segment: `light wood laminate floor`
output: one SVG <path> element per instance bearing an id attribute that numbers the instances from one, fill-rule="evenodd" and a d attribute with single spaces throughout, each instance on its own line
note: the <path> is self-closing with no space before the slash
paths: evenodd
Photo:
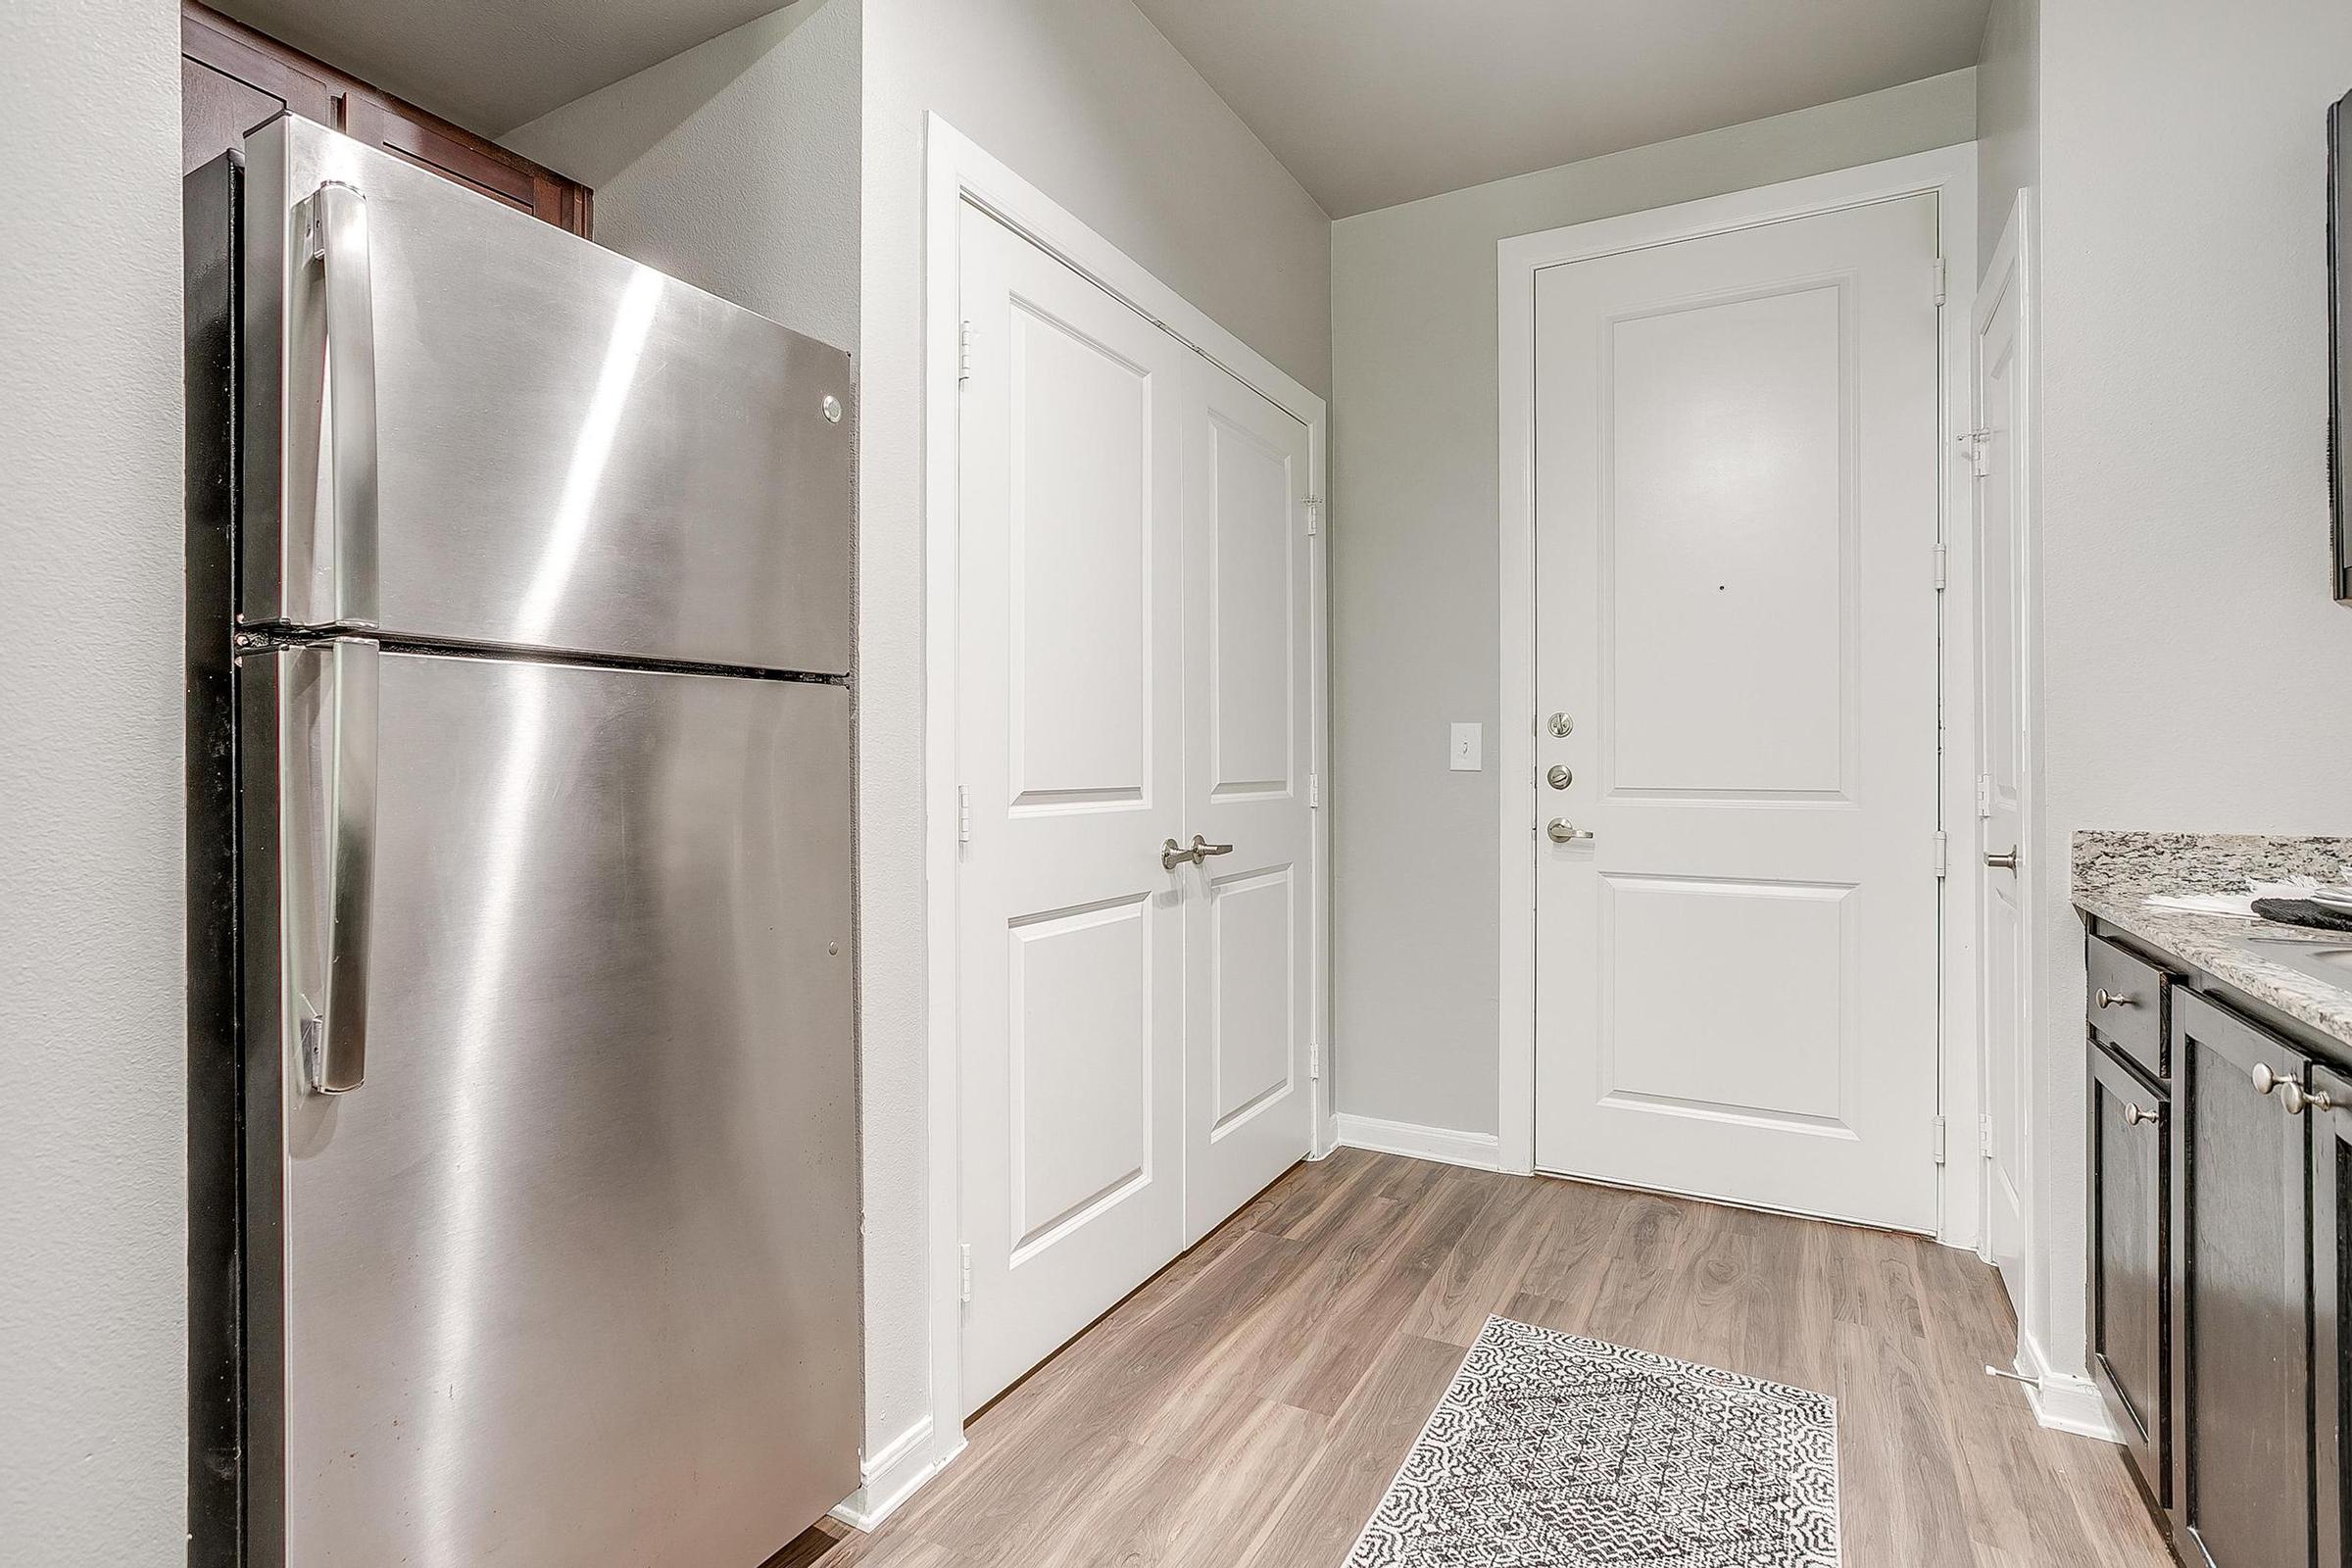
<path id="1" fill-rule="evenodd" d="M 846 1568 L 1337 1568 L 1490 1312 L 1830 1393 L 1838 1399 L 1845 1568 L 2155 1568 L 2170 1560 L 2113 1446 L 2040 1429 L 2016 1385 L 1984 1375 L 2014 1354 L 2014 1317 L 1994 1273 L 1972 1256 L 1917 1239 L 1542 1178 L 1512 1177 L 1346 1150 L 1294 1171 L 1012 1390 L 969 1426 L 969 1450 L 872 1536 L 809 1544 L 798 1559 Z"/>

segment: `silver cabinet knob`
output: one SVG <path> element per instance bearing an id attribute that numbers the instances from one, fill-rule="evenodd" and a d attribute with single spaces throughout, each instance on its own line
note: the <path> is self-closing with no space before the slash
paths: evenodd
<path id="1" fill-rule="evenodd" d="M 1554 764 L 1546 772 L 1546 781 L 1553 790 L 1565 790 L 1571 786 L 1574 776 L 1572 770 L 1563 764 Z"/>
<path id="2" fill-rule="evenodd" d="M 2102 1009 L 2113 1006 L 2128 1006 L 2136 1004 L 2135 999 L 2126 994 L 2112 994 L 2101 988 L 2094 993 L 2095 1004 Z"/>
<path id="3" fill-rule="evenodd" d="M 1565 845 L 1578 840 L 1591 840 L 1595 836 L 1591 831 L 1578 829 L 1564 819 L 1555 818 L 1548 823 L 1545 830 L 1552 843 Z"/>
<path id="4" fill-rule="evenodd" d="M 2122 1110 L 2127 1124 L 2135 1125 L 2158 1122 L 2161 1117 L 2161 1109 L 2145 1107 L 2133 1102 L 2127 1102 Z"/>
<path id="5" fill-rule="evenodd" d="M 2287 1077 L 2277 1073 L 2267 1063 L 2257 1062 L 2250 1070 L 2250 1079 L 2257 1092 L 2267 1096 L 2292 1081 Z"/>
<path id="6" fill-rule="evenodd" d="M 2298 1083 L 2290 1079 L 2282 1083 L 2279 1090 L 2279 1098 L 2286 1112 L 2291 1115 L 2301 1115 L 2307 1107 L 2323 1111 L 2333 1108 L 2335 1101 L 2324 1091 L 2303 1089 Z"/>
<path id="7" fill-rule="evenodd" d="M 1984 862 L 1987 867 L 2006 869 L 2013 871 L 2019 870 L 2020 860 L 2019 849 L 2014 848 L 2010 851 L 2002 854 L 1988 853 L 1984 856 Z"/>

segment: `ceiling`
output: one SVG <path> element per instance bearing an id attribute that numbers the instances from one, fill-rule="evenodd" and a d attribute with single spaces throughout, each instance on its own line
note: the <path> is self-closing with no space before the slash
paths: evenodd
<path id="1" fill-rule="evenodd" d="M 1973 65 L 1989 0 L 1135 0 L 1150 18 L 1332 217 L 1344 217 L 1506 176 L 1828 102 Z"/>
<path id="2" fill-rule="evenodd" d="M 212 0 L 220 10 L 361 79 L 486 136 L 500 135 L 541 115 L 781 7 L 781 0 Z"/>

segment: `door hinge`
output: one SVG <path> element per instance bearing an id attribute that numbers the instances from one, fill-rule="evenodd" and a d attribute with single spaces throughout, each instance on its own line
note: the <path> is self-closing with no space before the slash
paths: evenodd
<path id="1" fill-rule="evenodd" d="M 1940 309 L 1946 304 L 1948 288 L 1948 270 L 1946 260 L 1940 256 L 1935 259 L 1933 266 L 1934 287 L 1934 304 Z"/>
<path id="2" fill-rule="evenodd" d="M 1933 566 L 1934 586 L 1936 591 L 1942 592 L 1946 590 L 1948 577 L 1948 546 L 1938 542 L 1933 548 Z"/>
<path id="3" fill-rule="evenodd" d="M 1949 843 L 1948 834 L 1939 828 L 1934 835 L 1934 872 L 1938 879 L 1948 876 L 1948 851 Z"/>
<path id="4" fill-rule="evenodd" d="M 968 786 L 957 785 L 957 842 L 959 846 L 968 846 L 972 839 L 970 796 Z"/>
<path id="5" fill-rule="evenodd" d="M 1322 1048 L 1319 1040 L 1310 1040 L 1310 1081 L 1319 1081 L 1322 1076 Z"/>
<path id="6" fill-rule="evenodd" d="M 1933 1119 L 1933 1142 L 1934 1163 L 1940 1166 L 1947 1162 L 1947 1141 L 1946 1118 L 1939 1115 Z"/>
<path id="7" fill-rule="evenodd" d="M 959 1244 L 959 1299 L 962 1304 L 968 1305 L 973 1299 L 973 1282 L 970 1244 Z"/>
<path id="8" fill-rule="evenodd" d="M 1990 1158 L 1993 1154 L 1991 1116 L 1987 1113 L 1981 1113 L 1978 1118 L 1979 1136 L 1979 1157 L 1984 1158 Z"/>
<path id="9" fill-rule="evenodd" d="M 1988 774 L 1981 774 L 1976 778 L 1975 805 L 1976 815 L 1981 819 L 1988 818 L 1992 813 L 1992 780 Z"/>
<path id="10" fill-rule="evenodd" d="M 1309 773 L 1309 802 L 1310 809 L 1319 809 L 1321 805 L 1319 773 Z"/>
<path id="11" fill-rule="evenodd" d="M 1305 499 L 1304 506 L 1307 536 L 1315 536 L 1319 531 L 1323 504 L 1321 498 L 1310 496 Z"/>
<path id="12" fill-rule="evenodd" d="M 959 385 L 969 381 L 972 371 L 972 349 L 974 330 L 972 320 L 966 319 L 959 324 L 959 372 L 958 377 Z"/>

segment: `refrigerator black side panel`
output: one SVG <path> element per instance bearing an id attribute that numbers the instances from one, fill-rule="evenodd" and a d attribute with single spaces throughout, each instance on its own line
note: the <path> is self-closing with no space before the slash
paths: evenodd
<path id="1" fill-rule="evenodd" d="M 237 164 L 230 153 L 194 172 L 183 181 L 183 233 L 186 287 L 185 739 L 186 781 L 189 1427 L 188 1520 L 190 1568 L 237 1568 L 242 1560 L 241 1290 L 238 1259 L 240 1066 L 237 1034 L 239 964 L 237 944 L 235 687 L 231 641 L 236 496 Z"/>

